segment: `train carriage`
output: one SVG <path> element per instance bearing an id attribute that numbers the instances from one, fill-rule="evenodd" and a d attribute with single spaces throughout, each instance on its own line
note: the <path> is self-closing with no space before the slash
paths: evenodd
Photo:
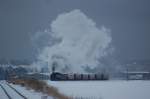
<path id="1" fill-rule="evenodd" d="M 50 76 L 51 80 L 54 81 L 60 81 L 73 80 L 73 81 L 80 80 L 108 80 L 108 75 L 102 74 L 78 74 L 76 73 L 72 74 L 74 73 L 68 74 L 64 74 L 57 72 L 53 72 Z"/>

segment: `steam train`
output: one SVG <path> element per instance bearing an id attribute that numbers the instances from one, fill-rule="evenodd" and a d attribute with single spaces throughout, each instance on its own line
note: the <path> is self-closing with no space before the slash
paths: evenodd
<path id="1" fill-rule="evenodd" d="M 100 74 L 101 73 L 93 74 L 81 74 L 75 73 L 65 74 L 57 72 L 53 72 L 50 76 L 50 79 L 53 81 L 70 81 L 85 80 L 108 80 L 109 79 L 108 75 L 102 73 Z"/>

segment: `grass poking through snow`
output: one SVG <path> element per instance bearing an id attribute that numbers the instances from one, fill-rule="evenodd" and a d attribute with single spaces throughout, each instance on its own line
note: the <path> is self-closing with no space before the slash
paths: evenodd
<path id="1" fill-rule="evenodd" d="M 70 97 L 66 96 L 58 91 L 57 88 L 56 88 L 52 86 L 47 85 L 44 81 L 40 81 L 35 79 L 27 79 L 29 80 L 23 79 L 19 79 L 15 80 L 9 81 L 14 84 L 19 84 L 26 87 L 30 89 L 32 89 L 36 91 L 44 93 L 50 96 L 54 97 L 54 99 L 73 99 Z M 81 97 L 80 99 L 82 99 Z"/>

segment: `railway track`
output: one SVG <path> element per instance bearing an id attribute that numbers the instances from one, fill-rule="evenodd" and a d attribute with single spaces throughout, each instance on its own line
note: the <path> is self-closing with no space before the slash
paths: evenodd
<path id="1" fill-rule="evenodd" d="M 0 83 L 0 86 L 2 90 L 3 90 L 6 95 L 8 99 L 29 99 L 26 97 L 13 87 L 9 84 L 6 82 L 4 83 Z"/>
<path id="2" fill-rule="evenodd" d="M 1 87 L 4 92 L 8 98 L 9 99 L 13 99 L 11 97 L 3 86 L 0 84 Z"/>

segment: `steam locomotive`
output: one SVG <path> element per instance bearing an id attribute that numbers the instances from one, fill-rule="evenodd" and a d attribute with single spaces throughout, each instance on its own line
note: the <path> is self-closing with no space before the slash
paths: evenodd
<path id="1" fill-rule="evenodd" d="M 54 81 L 70 81 L 85 80 L 108 80 L 109 79 L 108 75 L 102 73 L 100 74 L 101 73 L 93 74 L 81 74 L 75 73 L 65 74 L 57 72 L 53 72 L 50 76 L 51 80 Z"/>

